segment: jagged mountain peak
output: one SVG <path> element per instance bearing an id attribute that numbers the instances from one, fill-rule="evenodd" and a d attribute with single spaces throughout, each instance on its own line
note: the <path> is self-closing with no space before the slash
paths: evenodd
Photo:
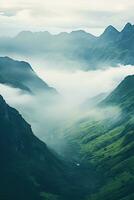
<path id="1" fill-rule="evenodd" d="M 104 31 L 100 37 L 101 39 L 105 39 L 112 40 L 118 36 L 119 35 L 119 31 L 114 27 L 111 25 L 109 25 Z"/>
<path id="2" fill-rule="evenodd" d="M 131 36 L 134 32 L 134 27 L 131 23 L 127 23 L 121 32 L 121 36 L 122 35 L 126 37 L 127 37 Z"/>
<path id="3" fill-rule="evenodd" d="M 129 30 L 133 29 L 133 25 L 132 24 L 128 22 L 124 27 L 122 31 L 126 30 L 130 29 Z"/>
<path id="4" fill-rule="evenodd" d="M 110 25 L 104 30 L 107 31 L 112 32 L 113 31 L 118 32 L 118 31 L 114 26 Z"/>

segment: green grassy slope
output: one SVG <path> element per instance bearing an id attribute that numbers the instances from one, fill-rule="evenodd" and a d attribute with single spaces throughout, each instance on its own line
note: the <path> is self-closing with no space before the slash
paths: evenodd
<path id="1" fill-rule="evenodd" d="M 86 163 L 89 168 L 92 166 L 96 175 L 97 183 L 91 195 L 87 195 L 87 200 L 132 200 L 134 197 L 134 116 L 134 76 L 128 76 L 102 103 L 100 103 L 98 107 L 101 107 L 101 109 L 111 106 L 118 107 L 121 112 L 119 117 L 116 118 L 117 113 L 115 113 L 115 117 L 111 116 L 101 119 L 96 119 L 94 120 L 88 117 L 78 122 L 70 128 L 67 129 L 65 137 L 71 148 L 72 144 L 76 148 L 71 152 L 66 151 L 65 154 L 73 155 L 77 155 L 80 164 Z M 87 182 L 88 185 L 88 179 Z"/>

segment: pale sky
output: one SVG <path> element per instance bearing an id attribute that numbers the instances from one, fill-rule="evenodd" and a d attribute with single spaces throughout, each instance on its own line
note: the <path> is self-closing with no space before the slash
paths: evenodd
<path id="1" fill-rule="evenodd" d="M 70 31 L 80 29 L 87 31 L 96 35 L 100 34 L 109 24 L 114 25 L 118 30 L 122 29 L 124 25 L 128 22 L 134 23 L 134 0 L 0 0 L 0 35 L 13 35 L 23 30 L 40 31 L 49 31 L 55 33 L 66 31 Z"/>

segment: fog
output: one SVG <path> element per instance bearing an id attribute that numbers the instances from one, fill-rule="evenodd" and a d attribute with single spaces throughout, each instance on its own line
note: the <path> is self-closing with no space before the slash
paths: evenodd
<path id="1" fill-rule="evenodd" d="M 40 67 L 37 65 L 33 65 L 34 69 L 39 76 L 49 84 L 58 90 L 60 93 L 64 98 L 66 100 L 70 103 L 76 105 L 76 104 L 80 104 L 85 101 L 85 100 L 102 93 L 108 93 L 114 89 L 127 75 L 131 75 L 134 74 L 134 67 L 132 66 L 119 66 L 114 68 L 112 67 L 108 67 L 107 69 L 101 70 L 88 71 L 76 70 L 72 71 L 66 70 L 54 70 L 48 69 L 46 64 L 44 62 L 44 67 Z"/>
<path id="2" fill-rule="evenodd" d="M 49 106 L 45 104 L 45 100 L 46 96 L 42 93 L 38 93 L 35 95 L 30 95 L 23 92 L 19 89 L 16 89 L 9 86 L 4 85 L 0 84 L 0 94 L 4 97 L 8 104 L 16 108 L 23 116 L 27 122 L 31 124 L 34 134 L 44 141 L 49 145 L 53 147 L 58 141 L 59 135 L 57 135 L 60 130 L 69 123 L 71 124 L 79 119 L 84 117 L 88 118 L 93 118 L 99 120 L 108 117 L 105 113 L 110 113 L 109 115 L 113 118 L 114 116 L 119 117 L 121 111 L 117 108 L 108 108 L 108 110 L 98 110 L 98 108 L 94 108 L 89 110 L 84 111 L 78 108 L 79 105 L 83 104 L 86 100 L 91 98 L 102 93 L 106 93 L 109 94 L 127 75 L 134 74 L 134 70 L 133 66 L 119 66 L 116 68 L 109 67 L 109 68 L 104 70 L 88 71 L 77 70 L 73 71 L 65 70 L 53 70 L 48 68 L 44 62 L 43 66 L 36 63 L 32 63 L 32 66 L 39 76 L 46 82 L 58 90 L 60 97 L 58 101 L 51 102 Z"/>
<path id="3" fill-rule="evenodd" d="M 15 54 L 11 57 L 18 60 L 24 60 L 31 64 L 31 65 L 34 70 L 38 75 L 40 77 L 50 86 L 55 88 L 62 96 L 66 102 L 70 104 L 70 106 L 74 105 L 78 105 L 85 101 L 85 100 L 102 93 L 108 93 L 114 89 L 127 75 L 131 75 L 134 74 L 134 66 L 128 65 L 124 66 L 122 65 L 118 65 L 118 67 L 112 67 L 108 65 L 104 68 L 102 69 L 85 71 L 85 64 L 83 64 L 83 62 L 68 60 L 67 59 L 62 57 L 61 63 L 60 61 L 56 62 L 55 59 L 47 60 L 44 58 L 40 59 L 32 56 L 33 57 L 25 56 L 26 57 L 15 55 Z"/>

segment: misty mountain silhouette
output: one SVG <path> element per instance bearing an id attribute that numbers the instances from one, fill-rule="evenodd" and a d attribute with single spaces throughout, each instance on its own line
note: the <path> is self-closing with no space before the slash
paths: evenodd
<path id="1" fill-rule="evenodd" d="M 0 47 L 1 53 L 6 54 L 17 54 L 21 56 L 28 55 L 39 58 L 42 58 L 59 62 L 69 60 L 75 61 L 79 63 L 84 64 L 83 69 L 86 70 L 101 68 L 109 66 L 115 66 L 119 64 L 128 65 L 128 64 L 133 65 L 134 63 L 133 53 L 134 49 L 134 26 L 128 22 L 120 32 L 111 25 L 106 28 L 103 34 L 98 37 L 94 36 L 93 35 L 82 30 L 76 31 L 69 33 L 62 33 L 55 35 L 53 35 L 48 32 L 35 32 L 35 33 L 28 31 L 24 31 L 20 33 L 14 38 L 0 38 Z M 57 63 L 54 67 L 58 67 Z M 80 66 L 76 66 L 76 68 Z"/>
<path id="2" fill-rule="evenodd" d="M 33 70 L 29 63 L 22 61 L 17 61 L 12 59 L 8 57 L 0 57 L 0 82 L 1 84 L 5 84 L 13 87 L 18 88 L 24 91 L 35 94 L 36 93 L 41 91 L 47 94 L 48 93 L 56 94 L 57 93 L 55 89 L 50 87 L 42 80 L 41 80 Z"/>
<path id="3" fill-rule="evenodd" d="M 100 35 L 100 39 L 112 41 L 114 40 L 119 36 L 120 32 L 111 25 L 107 27 L 103 33 L 103 34 Z"/>

